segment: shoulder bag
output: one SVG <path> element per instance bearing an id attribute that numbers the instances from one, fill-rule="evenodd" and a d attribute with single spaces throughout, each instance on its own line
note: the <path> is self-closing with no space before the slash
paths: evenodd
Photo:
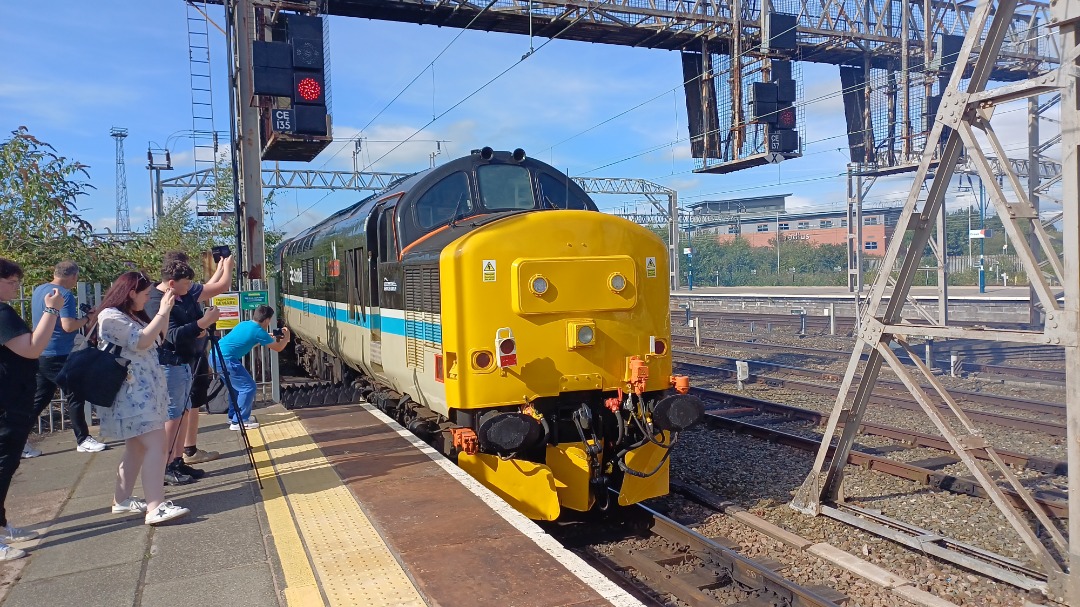
<path id="1" fill-rule="evenodd" d="M 63 367 L 56 377 L 56 383 L 66 392 L 72 394 L 74 398 L 102 407 L 111 407 L 128 376 L 129 360 L 120 356 L 122 347 L 109 343 L 105 349 L 87 348 L 76 351 L 69 355 Z"/>

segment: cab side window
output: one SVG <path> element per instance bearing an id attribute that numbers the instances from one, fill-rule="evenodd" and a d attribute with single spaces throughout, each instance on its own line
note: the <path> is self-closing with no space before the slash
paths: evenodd
<path id="1" fill-rule="evenodd" d="M 566 183 L 549 174 L 540 173 L 538 178 L 541 200 L 541 208 L 549 208 L 553 206 L 560 209 L 588 210 L 590 206 L 574 192 L 569 189 Z"/>
<path id="2" fill-rule="evenodd" d="M 448 224 L 451 220 L 466 217 L 472 214 L 473 207 L 471 199 L 468 177 L 464 172 L 456 172 L 442 179 L 425 192 L 415 203 L 414 210 L 417 223 L 424 231 Z"/>
<path id="3" fill-rule="evenodd" d="M 379 219 L 378 235 L 379 237 L 379 260 L 384 263 L 396 260 L 397 256 L 396 232 L 394 228 L 393 221 L 395 213 L 395 207 L 387 207 L 382 210 Z"/>

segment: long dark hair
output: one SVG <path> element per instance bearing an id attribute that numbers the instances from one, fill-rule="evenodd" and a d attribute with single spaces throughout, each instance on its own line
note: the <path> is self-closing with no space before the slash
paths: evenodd
<path id="1" fill-rule="evenodd" d="M 141 292 L 150 288 L 153 282 L 141 272 L 132 271 L 120 275 L 112 284 L 103 297 L 97 309 L 116 308 L 132 318 L 149 324 L 150 319 L 144 310 L 132 311 L 132 301 L 128 294 L 132 291 Z"/>

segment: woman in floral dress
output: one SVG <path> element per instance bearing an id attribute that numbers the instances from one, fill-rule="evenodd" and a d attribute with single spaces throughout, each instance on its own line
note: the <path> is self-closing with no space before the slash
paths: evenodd
<path id="1" fill-rule="evenodd" d="M 97 407 L 102 435 L 125 441 L 124 455 L 119 467 L 114 492 L 113 513 L 145 512 L 145 524 L 154 525 L 188 514 L 189 510 L 164 500 L 165 447 L 166 441 L 164 429 L 167 413 L 168 394 L 164 372 L 158 361 L 157 349 L 162 333 L 168 327 L 168 317 L 175 298 L 171 288 L 164 294 L 158 313 L 152 320 L 144 311 L 152 282 L 140 272 L 127 272 L 116 279 L 102 300 L 98 322 L 101 348 L 114 344 L 122 349 L 120 355 L 130 361 L 127 381 L 122 385 L 112 407 Z M 132 496 L 135 480 L 141 472 L 145 502 Z"/>

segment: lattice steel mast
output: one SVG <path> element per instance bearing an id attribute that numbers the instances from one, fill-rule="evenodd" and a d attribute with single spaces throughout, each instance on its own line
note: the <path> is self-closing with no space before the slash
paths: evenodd
<path id="1" fill-rule="evenodd" d="M 124 139 L 129 135 L 126 128 L 113 127 L 110 131 L 110 135 L 115 139 L 116 148 L 115 165 L 115 182 L 116 198 L 115 210 L 116 218 L 115 228 L 117 233 L 127 233 L 131 231 L 126 176 L 126 165 L 124 155 Z"/>
<path id="2" fill-rule="evenodd" d="M 840 501 L 842 474 L 883 363 L 898 376 L 1034 556 L 1049 579 L 1044 589 L 1053 599 L 1072 605 L 1080 605 L 1080 355 L 1077 331 L 1080 324 L 1080 213 L 1078 207 L 1080 172 L 1080 107 L 1077 96 L 1080 5 L 1074 1 L 1053 3 L 1051 23 L 1062 34 L 1061 67 L 1046 74 L 987 90 L 995 59 L 1008 36 L 1018 1 L 981 1 L 972 16 L 957 62 L 964 67 L 979 49 L 967 81 L 964 70 L 956 69 L 950 78 L 920 160 L 898 227 L 910 233 L 910 244 L 898 235 L 891 241 L 881 268 L 898 271 L 888 303 L 882 302 L 890 283 L 890 271 L 882 271 L 871 288 L 849 364 L 813 468 L 791 505 L 809 514 L 831 513 L 829 504 Z M 962 338 L 1061 346 L 1065 348 L 1070 512 L 1068 540 L 1033 497 L 910 345 L 910 336 Z M 1006 231 L 1028 273 L 1038 299 L 1047 315 L 1043 331 L 968 330 L 939 325 L 914 325 L 903 322 L 901 312 L 942 208 L 945 193 L 960 160 L 962 147 L 980 175 Z M 1011 165 L 1001 166 L 1010 191 L 998 184 L 994 167 L 974 133 L 980 130 L 997 158 L 1006 158 L 1001 142 L 990 123 L 997 105 L 1040 95 L 1061 93 L 1062 147 L 1063 255 L 1059 257 L 1025 186 Z M 1066 291 L 1061 303 L 1039 268 L 1039 252 Z M 892 348 L 894 344 L 904 349 L 916 363 L 916 371 L 905 367 Z M 1019 498 L 1019 503 L 1010 500 L 994 478 L 997 474 Z M 980 449 L 989 456 L 988 471 L 971 453 Z M 871 349 L 860 379 L 858 372 L 864 347 Z M 925 200 L 921 200 L 923 182 L 932 178 Z M 1024 232 L 1035 235 L 1036 246 L 1030 246 Z M 830 445 L 840 435 L 830 458 Z M 855 394 L 849 398 L 850 389 L 857 383 Z"/>

